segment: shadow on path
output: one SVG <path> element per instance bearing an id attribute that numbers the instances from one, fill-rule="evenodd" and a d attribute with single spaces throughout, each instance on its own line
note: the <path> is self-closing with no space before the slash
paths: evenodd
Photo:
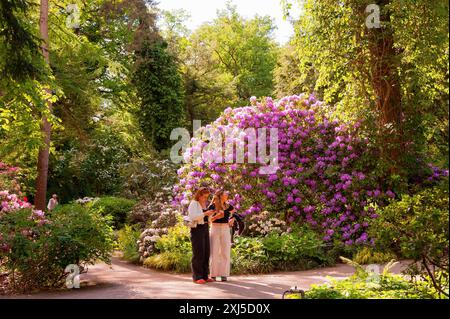
<path id="1" fill-rule="evenodd" d="M 111 266 L 101 263 L 90 267 L 87 273 L 81 275 L 81 289 L 69 289 L 25 295 L 0 296 L 0 298 L 12 298 L 87 299 L 139 299 L 143 298 L 162 299 L 202 299 L 206 298 L 219 299 L 279 299 L 286 290 L 293 286 L 306 290 L 313 284 L 320 284 L 328 281 L 329 277 L 336 279 L 344 279 L 354 274 L 354 268 L 348 265 L 341 264 L 331 267 L 293 272 L 282 272 L 263 275 L 248 275 L 232 276 L 229 281 L 210 283 L 203 285 L 197 285 L 192 282 L 190 274 L 178 274 L 156 271 L 131 264 L 114 256 Z M 398 274 L 409 262 L 403 261 L 391 270 Z"/>

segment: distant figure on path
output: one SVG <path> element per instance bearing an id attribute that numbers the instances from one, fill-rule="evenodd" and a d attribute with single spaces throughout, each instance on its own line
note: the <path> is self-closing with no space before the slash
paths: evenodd
<path id="1" fill-rule="evenodd" d="M 48 203 L 47 207 L 48 211 L 52 211 L 58 204 L 58 196 L 55 194 L 53 194 Z"/>

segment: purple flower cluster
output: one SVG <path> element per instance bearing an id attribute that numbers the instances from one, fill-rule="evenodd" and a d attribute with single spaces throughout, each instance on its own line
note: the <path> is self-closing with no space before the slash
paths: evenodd
<path id="1" fill-rule="evenodd" d="M 430 176 L 428 176 L 426 180 L 429 182 L 435 182 L 440 180 L 444 177 L 448 177 L 449 175 L 449 170 L 447 169 L 442 169 L 431 164 L 428 164 L 428 166 L 431 170 L 432 172 Z"/>
<path id="2" fill-rule="evenodd" d="M 347 124 L 334 119 L 329 108 L 312 96 L 302 94 L 283 98 L 276 102 L 269 98 L 259 102 L 253 97 L 250 106 L 234 109 L 228 108 L 211 126 L 220 131 L 231 128 L 243 130 L 235 140 L 236 144 L 253 140 L 253 136 L 247 136 L 244 130 L 248 128 L 278 128 L 278 169 L 276 173 L 267 175 L 260 172 L 261 163 L 249 163 L 233 164 L 209 162 L 202 159 L 185 164 L 178 172 L 180 182 L 176 189 L 175 199 L 185 205 L 193 194 L 193 190 L 201 186 L 216 188 L 226 187 L 236 195 L 232 203 L 242 206 L 244 215 L 259 213 L 264 210 L 283 212 L 286 220 L 291 223 L 307 223 L 323 235 L 325 241 L 336 239 L 342 240 L 347 245 L 370 242 L 366 232 L 371 219 L 378 217 L 373 210 L 377 203 L 396 196 L 391 190 L 382 190 L 359 161 L 368 148 L 366 140 L 359 137 L 358 131 L 360 123 Z M 192 139 L 190 148 L 185 155 L 185 159 L 190 159 L 195 151 L 201 150 L 206 143 L 200 139 Z M 245 159 L 249 158 L 251 150 L 247 145 L 245 149 Z"/>

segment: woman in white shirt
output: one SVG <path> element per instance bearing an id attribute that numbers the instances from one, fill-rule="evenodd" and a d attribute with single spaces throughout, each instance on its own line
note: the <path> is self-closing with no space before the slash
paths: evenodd
<path id="1" fill-rule="evenodd" d="M 191 228 L 191 239 L 193 255 L 192 260 L 193 281 L 199 284 L 203 284 L 207 282 L 213 282 L 214 280 L 209 277 L 209 260 L 210 252 L 209 229 L 208 217 L 212 215 L 216 211 L 207 209 L 207 200 L 210 194 L 209 190 L 205 188 L 200 188 L 195 194 L 194 198 L 190 203 L 188 210 L 188 216 L 191 222 L 197 225 Z"/>

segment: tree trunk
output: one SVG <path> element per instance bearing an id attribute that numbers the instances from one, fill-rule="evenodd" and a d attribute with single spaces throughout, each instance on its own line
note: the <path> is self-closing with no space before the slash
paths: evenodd
<path id="1" fill-rule="evenodd" d="M 398 163 L 400 157 L 403 151 L 404 139 L 402 127 L 402 105 L 400 81 L 397 71 L 398 59 L 398 53 L 394 47 L 394 41 L 392 29 L 390 25 L 390 14 L 384 10 L 391 0 L 380 0 L 376 2 L 380 7 L 381 11 L 380 19 L 382 24 L 381 28 L 376 28 L 372 29 L 373 40 L 370 48 L 372 59 L 372 82 L 373 88 L 376 94 L 376 106 L 380 116 L 379 121 L 380 133 L 385 142 L 383 152 L 392 162 L 392 171 L 397 171 Z"/>
<path id="2" fill-rule="evenodd" d="M 46 200 L 47 186 L 48 172 L 49 154 L 51 131 L 51 126 L 44 114 L 42 117 L 41 129 L 43 137 L 43 145 L 40 147 L 38 155 L 37 172 L 37 179 L 35 201 L 35 209 L 44 210 L 46 206 Z M 48 27 L 48 17 L 49 5 L 48 0 L 41 0 L 40 9 L 40 33 L 43 41 L 42 46 L 42 53 L 45 60 L 49 65 L 49 50 Z M 52 105 L 50 101 L 46 101 L 50 113 L 52 110 Z M 48 93 L 51 93 L 50 89 Z"/>

